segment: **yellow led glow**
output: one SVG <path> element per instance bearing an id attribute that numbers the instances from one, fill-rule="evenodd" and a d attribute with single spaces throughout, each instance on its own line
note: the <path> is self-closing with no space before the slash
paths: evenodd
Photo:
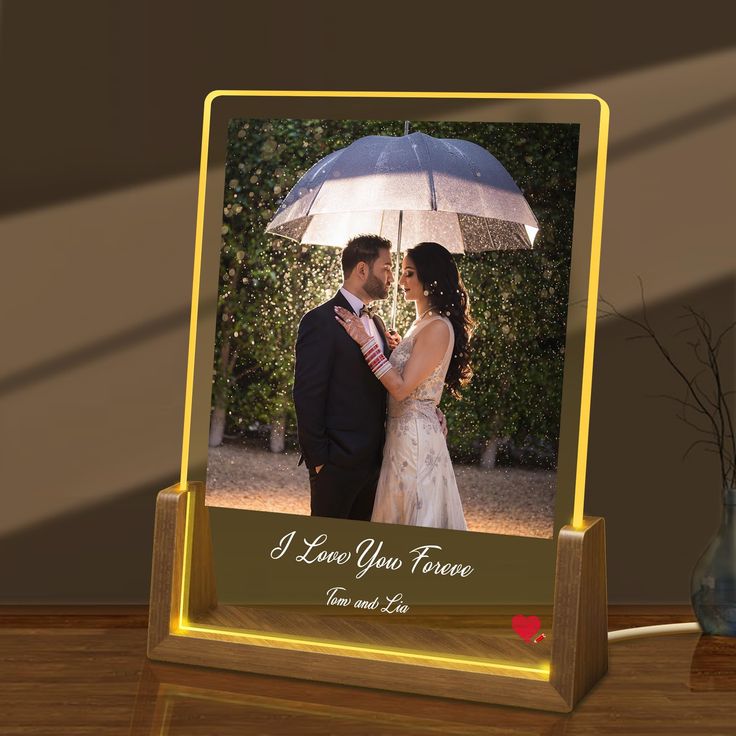
<path id="1" fill-rule="evenodd" d="M 204 228 L 204 215 L 212 103 L 219 97 L 304 97 L 419 98 L 537 100 L 590 100 L 598 102 L 600 109 L 597 159 L 595 182 L 593 220 L 580 410 L 580 415 L 572 524 L 576 528 L 583 528 L 583 517 L 594 345 L 597 308 L 606 154 L 608 138 L 609 109 L 605 101 L 593 94 L 563 93 L 399 92 L 269 90 L 216 90 L 206 96 L 204 108 L 195 241 L 195 248 L 186 386 L 180 485 L 182 492 L 187 491 L 198 311 Z M 499 673 L 503 670 L 534 679 L 549 680 L 550 672 L 549 664 L 533 667 L 492 662 L 473 658 L 452 657 L 336 643 L 204 626 L 194 626 L 188 622 L 188 611 L 193 523 L 191 496 L 187 492 L 183 568 L 176 634 L 186 636 L 202 634 L 314 651 L 329 650 L 338 655 L 349 656 L 379 657 L 389 660 L 426 664 L 455 669 L 480 668 Z"/>
<path id="2" fill-rule="evenodd" d="M 203 634 L 219 639 L 244 641 L 250 644 L 275 646 L 303 651 L 330 652 L 338 655 L 395 661 L 410 664 L 428 664 L 449 669 L 457 669 L 462 671 L 491 670 L 497 673 L 502 670 L 517 676 L 524 674 L 530 679 L 549 680 L 550 664 L 545 662 L 539 666 L 520 665 L 488 661 L 478 657 L 459 657 L 425 653 L 388 647 L 384 648 L 325 641 L 313 638 L 304 638 L 293 636 L 264 634 L 254 631 L 231 629 L 224 629 L 212 626 L 183 623 L 178 635 Z"/>
<path id="3" fill-rule="evenodd" d="M 187 371 L 180 485 L 183 490 L 187 488 L 195 357 L 204 221 L 204 208 L 206 189 L 206 179 L 212 103 L 219 97 L 351 97 L 374 98 L 411 98 L 545 100 L 591 100 L 599 103 L 600 111 L 589 280 L 577 458 L 572 525 L 582 529 L 585 488 L 593 359 L 598 292 L 604 189 L 609 120 L 609 108 L 605 101 L 593 94 L 571 93 L 518 93 L 333 91 L 271 90 L 214 90 L 205 97 L 195 240 L 195 252 Z"/>
<path id="4" fill-rule="evenodd" d="M 576 475 L 572 526 L 578 529 L 583 528 L 585 486 L 587 465 L 587 457 L 594 349 L 597 311 L 603 210 L 609 122 L 609 107 L 602 99 L 595 97 L 600 105 L 599 131 L 594 196 L 593 222 L 588 290 L 581 398 Z"/>
<path id="5" fill-rule="evenodd" d="M 192 505 L 192 493 L 185 490 L 186 496 L 185 528 L 183 546 L 183 568 L 182 575 L 178 616 L 178 628 L 182 629 L 184 622 L 188 619 L 190 592 L 192 546 L 194 515 L 191 511 Z"/>
<path id="6" fill-rule="evenodd" d="M 256 645 L 267 645 L 298 650 L 320 652 L 329 651 L 335 655 L 367 658 L 421 665 L 429 664 L 441 668 L 465 671 L 484 671 L 500 674 L 507 673 L 514 676 L 547 681 L 550 676 L 550 663 L 543 663 L 537 667 L 489 661 L 473 657 L 456 657 L 437 654 L 429 654 L 396 648 L 348 644 L 294 636 L 265 634 L 255 631 L 229 629 L 190 623 L 188 614 L 193 524 L 193 507 L 191 491 L 186 491 L 184 553 L 180 598 L 176 629 L 173 633 L 179 636 L 195 636 L 199 634 L 226 640 L 237 640 Z"/>

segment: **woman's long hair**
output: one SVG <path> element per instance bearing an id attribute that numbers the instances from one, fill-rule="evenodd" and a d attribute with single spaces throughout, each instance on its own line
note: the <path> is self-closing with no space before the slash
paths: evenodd
<path id="1" fill-rule="evenodd" d="M 471 317 L 468 294 L 453 258 L 446 248 L 436 242 L 423 242 L 408 250 L 406 254 L 412 261 L 416 270 L 417 276 L 429 298 L 431 309 L 450 320 L 454 329 L 454 348 L 444 383 L 455 398 L 460 398 L 460 389 L 468 384 L 472 376 L 469 344 L 475 324 Z"/>

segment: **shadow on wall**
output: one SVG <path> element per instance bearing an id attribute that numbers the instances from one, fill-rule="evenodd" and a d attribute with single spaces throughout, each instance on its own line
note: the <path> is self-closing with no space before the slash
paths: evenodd
<path id="1" fill-rule="evenodd" d="M 288 24 L 280 5 L 228 3 L 229 9 L 195 7 L 185 1 L 173 15 L 167 6 L 136 0 L 123 4 L 79 0 L 75 3 L 44 3 L 42 24 L 34 3 L 2 3 L 0 54 L 3 69 L 14 70 L 3 76 L 3 94 L 21 114 L 4 115 L 0 123 L 0 151 L 8 184 L 0 189 L 0 212 L 9 213 L 198 170 L 203 98 L 213 89 L 314 89 L 318 77 L 321 89 L 562 90 L 585 79 L 594 79 L 729 47 L 734 41 L 729 23 L 714 24 L 707 13 L 692 15 L 684 28 L 662 34 L 660 9 L 639 6 L 634 24 L 628 15 L 597 7 L 595 20 L 584 13 L 571 22 L 552 3 L 535 9 L 535 22 L 524 29 L 526 47 L 537 52 L 519 56 L 516 34 L 493 34 L 495 59 L 514 59 L 514 64 L 501 64 L 496 79 L 483 64 L 471 63 L 470 49 L 485 55 L 489 26 L 476 9 L 477 23 L 465 24 L 462 33 L 448 36 L 429 13 L 425 19 L 399 4 L 392 8 L 392 22 L 386 24 L 380 14 L 363 18 L 369 28 L 372 21 L 384 49 L 399 51 L 372 55 L 369 63 L 335 64 L 335 58 L 354 59 L 353 35 L 344 31 L 341 12 L 315 15 L 307 5 L 290 7 Z M 467 59 L 458 75 L 458 63 L 406 64 L 412 55 L 406 29 L 411 28 L 417 51 L 431 47 L 433 37 L 442 43 L 443 59 Z M 249 63 L 244 63 L 240 44 L 223 42 L 223 18 L 267 31 L 249 34 Z M 517 9 L 494 4 L 487 16 L 495 29 L 519 27 Z M 64 172 L 63 186 L 44 187 L 39 194 L 38 172 Z M 75 114 L 55 115 L 49 123 L 49 110 L 73 110 Z M 554 63 L 546 64 L 541 77 L 539 60 L 554 57 Z M 293 63 L 308 55 L 310 64 Z M 278 29 L 278 44 L 269 30 Z M 591 29 L 606 27 L 605 35 Z"/>
<path id="2" fill-rule="evenodd" d="M 595 358 L 586 498 L 586 514 L 606 517 L 609 573 L 609 600 L 613 603 L 689 603 L 689 574 L 720 521 L 721 487 L 718 458 L 697 447 L 683 461 L 683 455 L 700 434 L 676 418 L 678 404 L 655 396 L 663 394 L 683 396 L 683 385 L 649 339 L 629 340 L 637 329 L 616 318 L 599 319 Z M 685 342 L 690 336 L 674 334 L 683 327 L 682 307 L 688 304 L 708 317 L 715 331 L 720 331 L 736 318 L 736 278 L 731 276 L 694 291 L 678 295 L 665 303 L 647 305 L 649 321 L 675 358 L 682 360 L 689 376 L 701 369 Z M 732 331 L 722 350 L 722 374 L 732 390 L 736 373 L 736 334 Z M 631 288 L 635 294 L 640 287 L 632 275 Z"/>
<path id="3" fill-rule="evenodd" d="M 139 604 L 148 602 L 156 496 L 159 490 L 172 484 L 172 478 L 158 478 L 98 504 L 52 518 L 0 539 L 0 602 L 6 604 L 43 603 L 62 604 Z M 7 591 L 12 591 L 12 598 L 7 597 Z"/>
<path id="4" fill-rule="evenodd" d="M 626 340 L 635 331 L 628 325 L 613 318 L 599 322 L 593 388 L 587 486 L 586 513 L 606 517 L 608 541 L 609 595 L 610 603 L 687 603 L 689 599 L 689 574 L 720 520 L 720 482 L 716 456 L 695 449 L 684 462 L 681 457 L 695 438 L 692 430 L 675 417 L 676 405 L 653 395 L 681 393 L 677 378 L 648 340 Z M 0 591 L 14 591 L 11 602 L 138 603 L 147 601 L 156 492 L 172 483 L 171 478 L 157 478 L 108 501 L 34 525 L 0 540 L 0 556 L 5 562 L 0 573 Z M 709 316 L 715 327 L 723 328 L 736 314 L 736 279 L 729 278 L 661 304 L 647 306 L 651 322 L 677 357 L 684 358 L 686 367 L 694 373 L 696 366 L 681 338 L 675 337 L 683 305 L 690 305 Z M 723 373 L 730 382 L 736 373 L 735 334 L 723 350 Z M 639 288 L 632 277 L 632 289 Z"/>

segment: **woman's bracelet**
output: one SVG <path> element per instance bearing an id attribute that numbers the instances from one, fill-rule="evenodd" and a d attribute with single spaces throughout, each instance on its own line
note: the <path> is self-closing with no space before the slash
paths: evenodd
<path id="1" fill-rule="evenodd" d="M 367 342 L 360 346 L 363 354 L 369 367 L 377 378 L 379 379 L 392 368 L 392 366 L 381 350 L 375 338 L 371 337 Z"/>

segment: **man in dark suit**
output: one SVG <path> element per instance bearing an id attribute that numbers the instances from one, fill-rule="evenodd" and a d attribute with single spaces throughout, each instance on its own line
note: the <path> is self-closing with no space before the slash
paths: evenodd
<path id="1" fill-rule="evenodd" d="M 390 242 L 377 236 L 363 235 L 352 239 L 342 252 L 343 284 L 333 298 L 305 314 L 299 325 L 296 347 L 295 377 L 293 395 L 297 417 L 298 435 L 303 460 L 309 471 L 312 515 L 363 520 L 370 520 L 381 466 L 386 408 L 386 391 L 370 370 L 359 347 L 337 322 L 334 307 L 340 306 L 359 315 L 367 331 L 374 335 L 388 357 L 394 338 L 387 335 L 383 321 L 365 310 L 375 300 L 386 299 L 393 279 Z"/>

